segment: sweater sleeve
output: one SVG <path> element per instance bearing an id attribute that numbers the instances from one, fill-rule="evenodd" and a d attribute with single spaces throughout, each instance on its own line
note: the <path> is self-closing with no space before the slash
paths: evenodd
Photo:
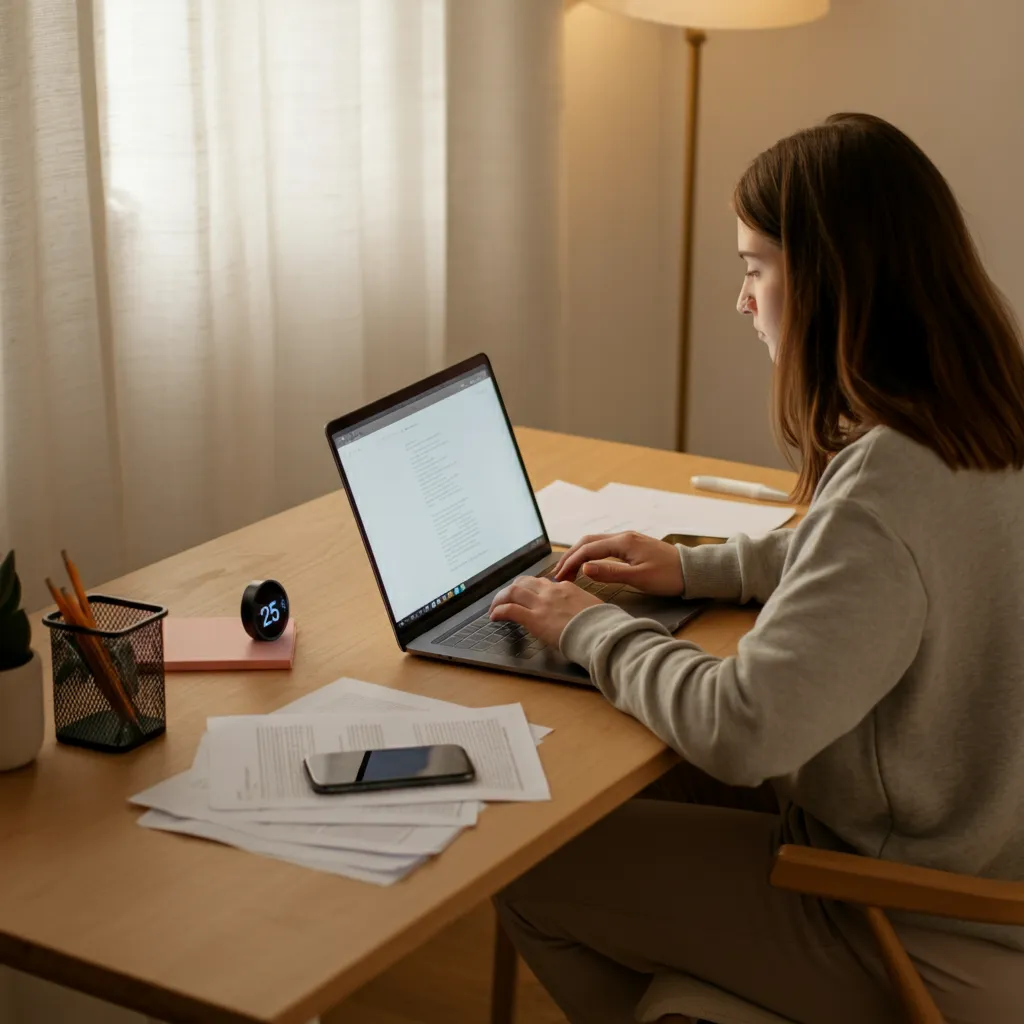
<path id="1" fill-rule="evenodd" d="M 560 637 L 561 652 L 589 670 L 593 682 L 617 708 L 637 718 L 686 759 L 725 783 L 751 786 L 798 769 L 831 743 L 855 727 L 899 681 L 917 654 L 924 626 L 928 601 L 910 551 L 871 511 L 845 497 L 815 508 L 794 532 L 787 567 L 753 628 L 739 643 L 737 654 L 722 660 L 683 640 L 674 640 L 657 622 L 633 618 L 615 606 L 601 605 L 586 609 L 571 620 Z"/>
<path id="2" fill-rule="evenodd" d="M 694 547 L 678 546 L 682 565 L 685 597 L 712 598 L 734 601 L 744 604 L 752 600 L 761 603 L 766 602 L 778 585 L 794 533 L 794 529 L 779 529 L 755 540 L 741 533 L 724 544 L 705 544 Z"/>

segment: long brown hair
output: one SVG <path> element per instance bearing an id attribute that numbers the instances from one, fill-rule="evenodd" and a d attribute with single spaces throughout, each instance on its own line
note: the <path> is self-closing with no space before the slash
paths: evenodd
<path id="1" fill-rule="evenodd" d="M 773 241 L 783 250 L 786 284 L 773 399 L 776 427 L 783 440 L 800 451 L 802 464 L 795 496 L 809 499 L 831 456 L 874 425 L 888 425 L 931 449 L 950 467 L 995 470 L 1024 467 L 1024 356 L 1014 315 L 983 267 L 955 197 L 941 173 L 916 144 L 887 121 L 865 114 L 834 114 L 822 124 L 783 139 L 755 159 L 738 182 L 733 199 L 736 214 L 748 227 Z"/>

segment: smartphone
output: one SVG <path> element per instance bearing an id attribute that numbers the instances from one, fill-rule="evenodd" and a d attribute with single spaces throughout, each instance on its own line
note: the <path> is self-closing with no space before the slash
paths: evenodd
<path id="1" fill-rule="evenodd" d="M 476 772 L 464 748 L 456 745 L 430 745 L 426 746 L 310 754 L 304 758 L 304 767 L 313 791 L 324 794 L 347 793 L 473 781 Z"/>

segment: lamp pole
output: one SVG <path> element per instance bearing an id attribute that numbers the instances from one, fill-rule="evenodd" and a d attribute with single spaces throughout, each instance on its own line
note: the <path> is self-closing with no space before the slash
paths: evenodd
<path id="1" fill-rule="evenodd" d="M 687 28 L 685 34 L 689 58 L 688 100 L 686 113 L 682 215 L 682 240 L 680 261 L 679 350 L 676 445 L 678 451 L 685 451 L 690 345 L 695 189 L 696 157 L 701 48 L 706 39 L 705 32 Z"/>

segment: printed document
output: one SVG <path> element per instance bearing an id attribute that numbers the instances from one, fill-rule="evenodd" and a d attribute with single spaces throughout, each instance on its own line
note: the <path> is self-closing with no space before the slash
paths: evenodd
<path id="1" fill-rule="evenodd" d="M 611 534 L 633 531 L 657 538 L 675 534 L 724 539 L 743 533 L 751 537 L 758 537 L 780 527 L 794 515 L 796 509 L 757 505 L 745 502 L 708 498 L 611 482 L 596 492 L 558 479 L 536 494 L 551 544 L 569 547 L 588 534 Z"/>
<path id="2" fill-rule="evenodd" d="M 313 807 L 325 801 L 359 803 L 365 806 L 399 803 L 427 803 L 456 800 L 538 801 L 550 799 L 550 792 L 521 704 L 462 711 L 443 716 L 435 712 L 388 712 L 370 716 L 319 714 L 227 717 L 208 719 L 210 788 L 209 799 L 211 810 L 227 810 L 278 807 Z M 341 796 L 313 794 L 301 763 L 307 753 L 426 745 L 452 742 L 465 748 L 476 771 L 475 782 Z"/>

